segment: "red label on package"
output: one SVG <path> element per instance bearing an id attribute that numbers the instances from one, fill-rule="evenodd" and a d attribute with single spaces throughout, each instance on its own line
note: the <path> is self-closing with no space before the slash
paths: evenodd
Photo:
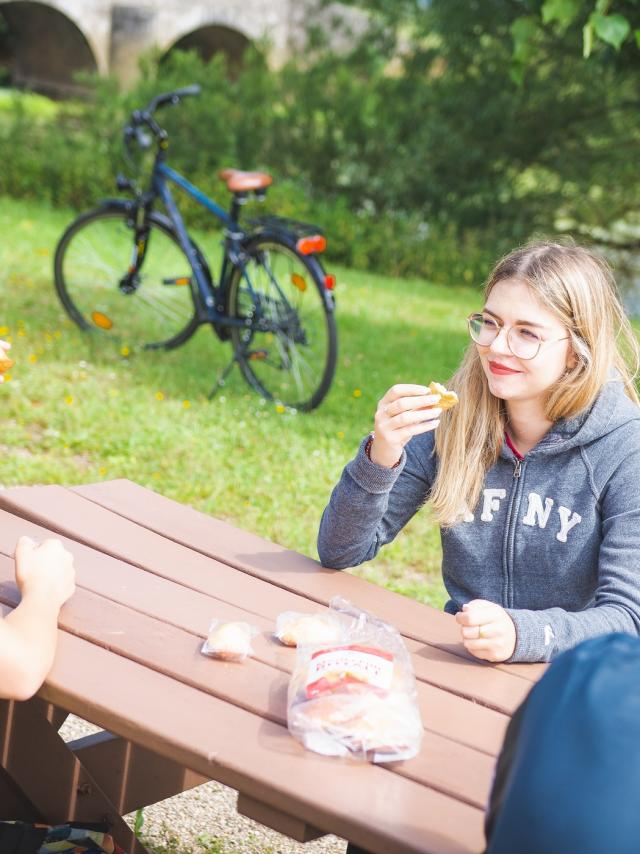
<path id="1" fill-rule="evenodd" d="M 382 649 L 353 644 L 316 651 L 311 657 L 305 686 L 307 698 L 312 699 L 321 695 L 359 686 L 379 692 L 385 692 L 389 690 L 393 678 L 394 660 L 393 654 Z"/>

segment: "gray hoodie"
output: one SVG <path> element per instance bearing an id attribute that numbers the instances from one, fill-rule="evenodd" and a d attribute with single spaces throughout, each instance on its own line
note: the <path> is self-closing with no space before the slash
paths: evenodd
<path id="1" fill-rule="evenodd" d="M 488 471 L 478 507 L 461 522 L 441 531 L 443 580 L 450 598 L 444 609 L 453 615 L 469 600 L 480 598 L 501 604 L 513 619 L 518 636 L 512 662 L 546 661 L 589 637 L 614 631 L 640 635 L 640 409 L 625 396 L 621 381 L 612 380 L 605 385 L 591 409 L 571 419 L 558 421 L 539 443 L 519 462 L 505 441 L 496 464 Z M 437 467 L 433 431 L 410 440 L 396 469 L 386 469 L 368 460 L 363 442 L 356 457 L 345 468 L 321 520 L 317 550 L 323 565 L 340 570 L 374 558 L 380 547 L 391 541 L 428 498 Z"/>

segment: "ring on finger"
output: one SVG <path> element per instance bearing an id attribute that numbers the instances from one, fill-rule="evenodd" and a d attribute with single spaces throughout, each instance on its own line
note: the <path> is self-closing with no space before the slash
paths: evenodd
<path id="1" fill-rule="evenodd" d="M 478 638 L 480 639 L 485 638 L 484 629 L 484 628 L 482 625 L 478 627 Z"/>

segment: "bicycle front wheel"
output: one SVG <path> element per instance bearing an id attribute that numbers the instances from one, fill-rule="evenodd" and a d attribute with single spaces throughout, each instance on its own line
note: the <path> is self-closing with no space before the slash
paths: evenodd
<path id="1" fill-rule="evenodd" d="M 234 268 L 229 285 L 229 315 L 245 321 L 245 327 L 231 326 L 231 336 L 236 358 L 246 380 L 261 396 L 299 410 L 308 411 L 317 407 L 327 394 L 335 371 L 337 352 L 337 338 L 332 299 L 325 293 L 324 274 L 317 258 L 301 254 L 282 237 L 261 235 L 251 239 L 246 248 L 248 259 L 244 266 Z"/>
<path id="2" fill-rule="evenodd" d="M 186 341 L 198 326 L 192 293 L 190 264 L 179 245 L 176 236 L 165 218 L 155 213 L 151 213 L 145 257 L 142 264 L 132 273 L 131 265 L 136 257 L 136 232 L 132 213 L 122 204 L 100 207 L 78 217 L 63 234 L 56 250 L 54 266 L 56 290 L 68 315 L 81 329 L 95 332 L 114 339 L 125 354 L 135 349 L 154 347 L 172 348 Z"/>

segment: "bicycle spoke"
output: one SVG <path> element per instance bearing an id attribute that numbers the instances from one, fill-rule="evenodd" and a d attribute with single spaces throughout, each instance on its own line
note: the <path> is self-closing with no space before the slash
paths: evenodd
<path id="1" fill-rule="evenodd" d="M 56 267 L 56 286 L 73 319 L 87 328 L 130 347 L 169 344 L 186 336 L 194 329 L 194 307 L 190 286 L 177 286 L 173 288 L 164 284 L 167 274 L 177 270 L 185 273 L 177 278 L 190 278 L 192 269 L 172 234 L 151 221 L 146 252 L 137 271 L 129 272 L 134 254 L 135 231 L 126 224 L 126 214 L 121 211 L 109 212 L 97 211 L 78 220 L 76 230 L 71 229 L 60 263 Z M 97 328 L 92 319 L 95 311 L 107 316 L 111 322 L 109 328 Z"/>
<path id="2" fill-rule="evenodd" d="M 237 288 L 236 305 L 239 317 L 252 317 L 255 323 L 241 333 L 235 333 L 235 340 L 241 343 L 239 362 L 245 377 L 262 393 L 290 405 L 308 408 L 316 404 L 325 392 L 333 370 L 335 326 L 328 320 L 319 280 L 312 273 L 307 261 L 293 250 L 275 241 L 266 241 L 256 251 L 255 258 L 249 262 L 242 275 L 242 286 Z M 263 357 L 250 357 L 254 353 L 264 353 Z"/>

